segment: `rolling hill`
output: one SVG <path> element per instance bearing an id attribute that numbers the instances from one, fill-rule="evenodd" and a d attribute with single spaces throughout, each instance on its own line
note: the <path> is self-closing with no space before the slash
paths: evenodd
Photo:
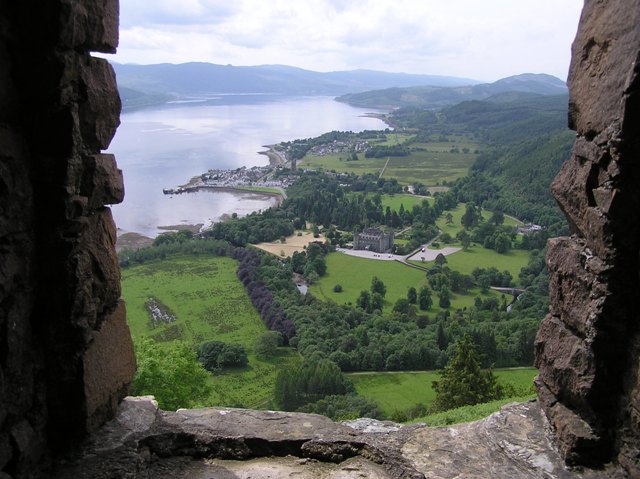
<path id="1" fill-rule="evenodd" d="M 433 109 L 440 108 L 469 100 L 484 100 L 497 95 L 513 92 L 542 95 L 558 95 L 567 93 L 567 87 L 565 82 L 551 75 L 527 73 L 504 78 L 492 83 L 458 86 L 439 86 L 431 85 L 425 86 L 397 87 L 358 93 L 352 93 L 341 96 L 336 99 L 354 106 L 376 108 L 394 108 L 410 106 Z"/>
<path id="2" fill-rule="evenodd" d="M 438 87 L 454 87 L 477 84 L 474 80 L 454 77 L 431 75 L 422 75 L 365 70 L 318 72 L 282 65 L 238 66 L 200 63 L 136 65 L 113 63 L 125 109 L 129 106 L 144 106 L 145 100 L 153 103 L 164 97 L 174 99 L 183 98 L 204 97 L 223 94 L 322 95 L 332 96 L 391 87 L 409 87 L 419 85 L 434 85 Z"/>

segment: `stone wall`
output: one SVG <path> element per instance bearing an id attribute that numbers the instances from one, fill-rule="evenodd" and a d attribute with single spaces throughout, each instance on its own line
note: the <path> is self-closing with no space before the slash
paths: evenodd
<path id="1" fill-rule="evenodd" d="M 118 8 L 117 0 L 22 0 L 0 2 L 0 470 L 0 479 L 46 476 L 47 461 L 52 452 L 64 452 L 113 415 L 133 376 L 135 361 L 120 294 L 119 270 L 114 248 L 115 230 L 108 205 L 122 201 L 124 192 L 121 174 L 112 156 L 104 153 L 118 126 L 120 106 L 113 71 L 106 61 L 91 56 L 89 52 L 114 52 L 117 44 Z M 555 239 L 549 245 L 551 307 L 536 340 L 539 400 L 553 427 L 560 450 L 569 463 L 599 466 L 609 461 L 622 465 L 630 477 L 640 477 L 640 323 L 635 302 L 639 296 L 640 210 L 640 26 L 640 0 L 587 0 L 574 46 L 570 78 L 570 123 L 579 136 L 573 154 L 553 183 L 554 192 L 571 225 L 573 236 Z M 416 465 L 426 457 L 430 438 L 410 449 Z M 432 461 L 443 460 L 444 478 L 451 463 L 440 448 Z M 462 428 L 454 434 L 462 444 L 471 433 Z M 424 464 L 425 472 L 433 471 L 433 463 Z"/>
<path id="2" fill-rule="evenodd" d="M 120 274 L 115 249 L 115 229 L 108 205 L 122 201 L 125 190 L 113 156 L 101 153 L 109 144 L 119 123 L 120 104 L 113 71 L 107 61 L 92 57 L 89 52 L 114 52 L 118 41 L 118 0 L 24 0 L 0 3 L 0 471 L 0 477 L 36 477 L 45 466 L 51 451 L 62 451 L 112 416 L 118 402 L 126 393 L 136 366 L 120 294 Z"/>
<path id="3" fill-rule="evenodd" d="M 640 230 L 640 0 L 586 0 L 573 50 L 568 81 L 570 93 L 569 124 L 578 134 L 572 157 L 563 167 L 551 186 L 552 190 L 569 223 L 572 236 L 549 241 L 547 259 L 550 276 L 550 312 L 541 325 L 536 341 L 537 365 L 540 369 L 537 384 L 540 400 L 555 431 L 559 446 L 568 463 L 599 466 L 610 461 L 618 462 L 634 477 L 640 477 L 640 383 L 638 359 L 640 355 L 640 315 L 637 304 L 640 293 L 639 269 Z"/>

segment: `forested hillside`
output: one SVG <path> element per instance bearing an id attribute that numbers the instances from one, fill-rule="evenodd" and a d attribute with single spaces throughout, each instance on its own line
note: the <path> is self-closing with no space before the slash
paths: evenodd
<path id="1" fill-rule="evenodd" d="M 550 193 L 550 183 L 564 161 L 569 158 L 575 135 L 566 126 L 568 97 L 564 95 L 547 96 L 517 93 L 507 93 L 494 96 L 484 101 L 469 101 L 444 109 L 437 114 L 423 109 L 413 108 L 401 108 L 390 115 L 389 121 L 399 128 L 410 128 L 418 131 L 418 137 L 450 134 L 471 134 L 486 145 L 473 164 L 467 176 L 460 179 L 451 185 L 459 201 L 471 202 L 491 210 L 497 210 L 546 227 L 552 235 L 560 233 L 565 225 L 564 219 Z"/>
<path id="2" fill-rule="evenodd" d="M 435 109 L 441 108 L 468 100 L 483 100 L 500 93 L 513 92 L 547 95 L 555 95 L 567 93 L 567 88 L 565 82 L 553 76 L 541 74 L 523 74 L 501 79 L 493 83 L 448 87 L 434 86 L 428 83 L 423 86 L 397 87 L 358 93 L 352 93 L 341 96 L 337 100 L 354 106 L 376 108 L 394 108 L 410 106 L 422 108 Z"/>

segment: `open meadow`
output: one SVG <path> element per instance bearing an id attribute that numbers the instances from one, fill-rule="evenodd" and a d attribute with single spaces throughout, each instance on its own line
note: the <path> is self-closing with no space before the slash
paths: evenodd
<path id="1" fill-rule="evenodd" d="M 327 171 L 348 172 L 359 174 L 371 173 L 380 174 L 384 170 L 383 178 L 396 178 L 400 184 L 410 185 L 415 182 L 420 182 L 428 186 L 440 185 L 444 182 L 450 182 L 467 175 L 470 167 L 477 157 L 478 143 L 464 137 L 453 137 L 448 141 L 433 141 L 409 144 L 410 154 L 407 156 L 376 158 L 365 158 L 363 153 L 358 154 L 358 161 L 347 161 L 348 153 L 323 155 L 308 155 L 298 162 L 299 168 L 320 169 Z M 380 145 L 394 145 L 411 139 L 411 135 L 395 134 L 388 134 L 386 141 L 374 143 Z"/>
<path id="2" fill-rule="evenodd" d="M 479 246 L 472 246 L 467 251 L 461 250 L 451 255 L 447 256 L 447 266 L 453 270 L 458 271 L 463 274 L 468 275 L 476 268 L 487 268 L 494 267 L 501 271 L 506 270 L 510 272 L 516 285 L 518 284 L 518 277 L 520 270 L 528 264 L 530 251 L 513 249 L 503 254 L 498 253 L 494 250 L 489 249 Z"/>
<path id="3" fill-rule="evenodd" d="M 310 287 L 309 292 L 322 299 L 332 301 L 339 304 L 355 303 L 362 290 L 370 290 L 372 277 L 376 276 L 382 280 L 387 289 L 384 305 L 384 311 L 389 312 L 397 300 L 406 297 L 408 289 L 413 286 L 418 290 L 422 286 L 427 285 L 425 272 L 411 267 L 396 261 L 385 261 L 355 257 L 338 252 L 327 255 L 327 273 L 315 284 Z M 482 295 L 478 288 L 472 288 L 467 295 L 451 294 L 451 310 L 461 309 L 472 306 L 476 296 L 486 299 L 491 296 L 500 296 L 494 290 Z M 433 295 L 434 304 L 430 310 L 418 313 L 435 314 L 442 310 L 437 304 L 437 296 Z M 339 284 L 343 287 L 342 292 L 337 293 L 333 291 L 335 284 Z"/>
<path id="4" fill-rule="evenodd" d="M 160 344 L 166 341 L 183 340 L 195 346 L 205 341 L 216 340 L 245 346 L 250 364 L 244 368 L 225 370 L 222 374 L 210 377 L 214 392 L 207 405 L 256 407 L 267 407 L 273 395 L 275 377 L 279 369 L 300 361 L 299 355 L 291 349 L 281 348 L 277 357 L 266 360 L 258 359 L 253 353 L 253 345 L 256 338 L 267 330 L 251 303 L 243 286 L 236 276 L 237 261 L 227 257 L 188 256 L 184 257 L 175 257 L 122 269 L 122 295 L 127 305 L 127 319 L 135 342 L 143 337 L 152 338 Z M 152 298 L 162 310 L 175 319 L 169 322 L 161 321 L 153 323 L 147 306 Z"/>
<path id="5" fill-rule="evenodd" d="M 426 197 L 409 194 L 400 194 L 390 195 L 386 194 L 381 196 L 382 206 L 385 210 L 387 206 L 393 211 L 399 212 L 401 205 L 403 206 L 405 210 L 411 210 L 414 205 L 420 205 L 424 201 L 431 201 L 431 199 Z"/>
<path id="6" fill-rule="evenodd" d="M 461 222 L 461 219 L 466 209 L 466 203 L 459 203 L 455 209 L 449 211 L 445 211 L 436 221 L 436 226 L 444 233 L 449 233 L 453 239 L 456 235 L 456 234 L 464 229 Z M 504 220 L 504 225 L 511 226 L 521 226 L 523 223 L 512 217 L 505 215 Z M 482 214 L 485 219 L 488 219 L 492 216 L 493 212 L 489 210 L 483 210 Z M 447 213 L 451 213 L 452 219 L 451 223 L 446 223 L 446 217 Z"/>
<path id="7" fill-rule="evenodd" d="M 392 372 L 352 373 L 347 376 L 353 381 L 359 395 L 377 402 L 384 413 L 389 416 L 398 411 L 405 411 L 419 404 L 429 405 L 435 398 L 436 394 L 431 385 L 434 380 L 438 380 L 440 375 L 435 371 L 419 371 L 415 372 Z M 534 394 L 532 389 L 533 379 L 537 373 L 536 368 L 510 368 L 506 369 L 493 370 L 501 384 L 512 384 L 518 391 L 525 392 L 521 396 L 529 393 Z M 489 411 L 486 415 L 494 411 Z"/>

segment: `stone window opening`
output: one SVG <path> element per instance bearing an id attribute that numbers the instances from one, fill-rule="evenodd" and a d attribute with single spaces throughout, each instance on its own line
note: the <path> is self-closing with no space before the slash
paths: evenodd
<path id="1" fill-rule="evenodd" d="M 0 478 L 46 477 L 52 454 L 76 449 L 83 439 L 115 415 L 120 401 L 126 395 L 135 370 L 135 359 L 120 294 L 119 270 L 115 247 L 115 228 L 108 205 L 122 201 L 124 189 L 114 156 L 104 153 L 119 124 L 120 105 L 113 70 L 106 60 L 91 56 L 91 52 L 114 53 L 118 42 L 118 0 L 22 0 L 0 3 L 0 365 Z M 640 140 L 639 115 L 640 0 L 586 0 L 574 47 L 570 75 L 569 123 L 577 135 L 572 158 L 564 164 L 551 188 L 570 224 L 572 236 L 550 240 L 547 258 L 550 274 L 550 311 L 542 323 L 536 341 L 537 387 L 540 407 L 554 430 L 553 440 L 568 464 L 598 467 L 608 464 L 625 477 L 640 477 L 640 323 L 635 305 L 639 287 L 640 217 Z M 362 457 L 376 458 L 388 471 L 429 471 L 422 458 L 430 454 L 417 431 L 413 437 L 394 436 L 405 442 L 401 453 L 365 435 L 353 440 L 323 442 L 319 428 L 317 439 L 288 447 L 312 450 L 307 457 L 341 458 Z M 236 444 L 240 449 L 269 451 L 269 442 L 257 439 Z M 149 450 L 162 451 L 161 433 L 137 451 L 140 461 Z M 195 449 L 195 456 L 214 452 Z M 186 415 L 196 423 L 195 411 Z"/>

